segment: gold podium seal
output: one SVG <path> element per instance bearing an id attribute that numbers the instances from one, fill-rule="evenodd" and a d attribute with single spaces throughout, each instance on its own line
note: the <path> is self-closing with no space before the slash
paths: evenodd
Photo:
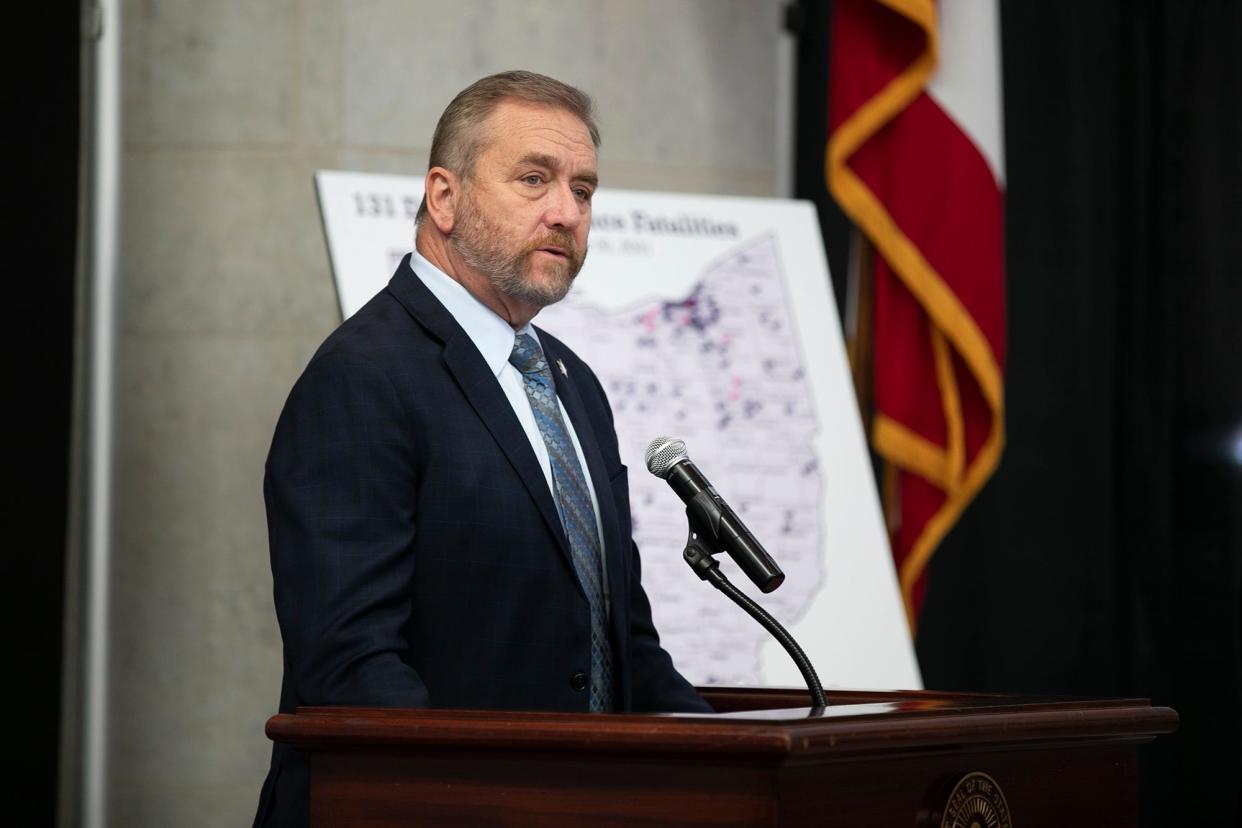
<path id="1" fill-rule="evenodd" d="M 956 785 L 949 795 L 939 828 L 1012 828 L 1011 816 L 1003 791 L 993 778 L 983 772 L 972 772 L 963 777 Z"/>

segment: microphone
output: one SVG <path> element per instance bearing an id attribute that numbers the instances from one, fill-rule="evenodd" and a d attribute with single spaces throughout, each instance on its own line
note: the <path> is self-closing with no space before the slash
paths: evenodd
<path id="1" fill-rule="evenodd" d="M 651 442 L 645 451 L 645 462 L 651 473 L 665 480 L 686 505 L 692 531 L 708 542 L 717 550 L 724 549 L 763 593 L 769 593 L 781 585 L 785 578 L 784 574 L 739 518 L 689 459 L 684 441 L 670 437 L 659 437 Z"/>

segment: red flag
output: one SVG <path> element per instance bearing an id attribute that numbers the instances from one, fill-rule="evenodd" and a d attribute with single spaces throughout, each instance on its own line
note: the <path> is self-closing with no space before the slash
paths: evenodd
<path id="1" fill-rule="evenodd" d="M 895 475 L 888 511 L 895 559 L 909 622 L 914 629 L 924 593 L 926 566 L 937 546 L 997 466 L 1003 446 L 1003 374 L 1005 339 L 1003 247 L 1003 163 L 1001 159 L 998 39 L 994 4 L 944 0 L 941 11 L 956 17 L 942 19 L 933 0 L 836 0 L 833 10 L 827 175 L 830 192 L 874 246 L 873 446 Z M 953 40 L 941 50 L 942 37 Z"/>

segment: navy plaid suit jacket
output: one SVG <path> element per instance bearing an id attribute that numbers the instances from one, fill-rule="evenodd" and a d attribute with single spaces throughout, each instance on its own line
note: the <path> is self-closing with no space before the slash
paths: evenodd
<path id="1" fill-rule="evenodd" d="M 499 384 L 470 339 L 410 268 L 406 257 L 385 289 L 328 337 L 297 381 L 279 419 L 267 461 L 264 488 L 277 613 L 284 644 L 284 673 L 279 710 L 289 712 L 299 705 L 335 705 L 588 711 L 588 693 L 574 677 L 590 671 L 590 617 L 550 490 L 526 436 Z M 554 370 L 557 390 L 581 443 L 598 499 L 611 597 L 610 632 L 615 652 L 616 705 L 619 710 L 711 712 L 660 647 L 640 578 L 640 558 L 632 541 L 627 480 L 605 394 L 590 368 L 550 334 L 538 332 L 550 362 L 563 360 L 568 376 Z M 298 825 L 307 823 L 308 764 L 303 754 L 276 744 L 255 824 Z"/>

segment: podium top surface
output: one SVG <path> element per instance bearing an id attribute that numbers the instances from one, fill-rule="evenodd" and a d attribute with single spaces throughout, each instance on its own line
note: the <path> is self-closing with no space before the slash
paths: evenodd
<path id="1" fill-rule="evenodd" d="M 829 708 L 811 709 L 806 691 L 738 688 L 707 688 L 702 691 L 718 714 L 609 714 L 420 709 L 317 707 L 271 717 L 266 728 L 270 739 L 313 751 L 348 749 L 415 750 L 476 749 L 621 754 L 705 754 L 785 760 L 871 752 L 972 745 L 1045 744 L 1144 742 L 1177 728 L 1177 713 L 1143 699 L 1080 699 L 918 691 L 829 693 Z"/>

